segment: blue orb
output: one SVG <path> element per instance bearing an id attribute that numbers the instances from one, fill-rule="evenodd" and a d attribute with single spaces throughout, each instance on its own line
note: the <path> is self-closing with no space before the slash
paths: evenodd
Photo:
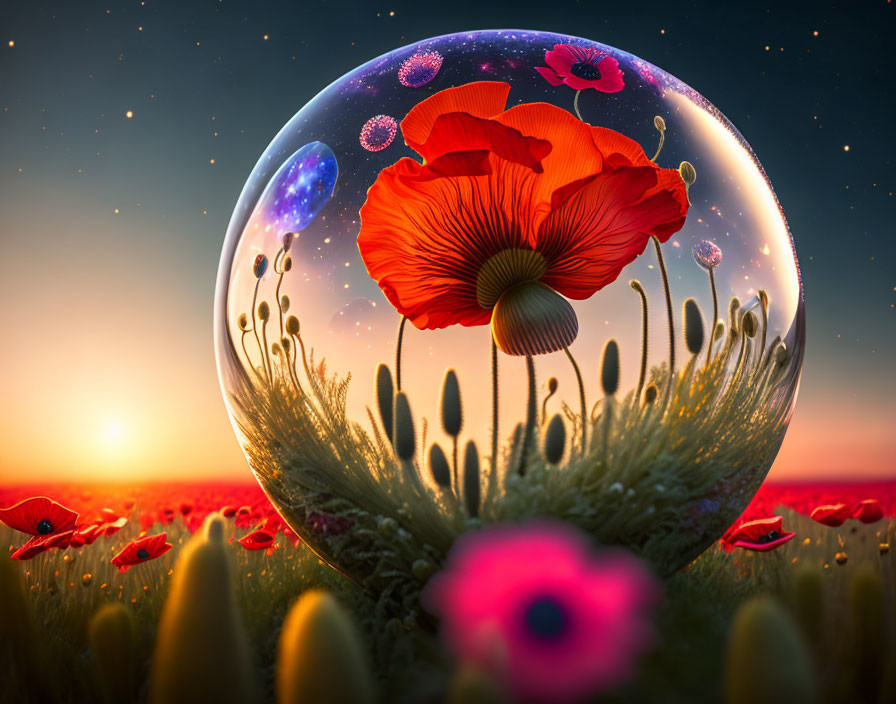
<path id="1" fill-rule="evenodd" d="M 338 175 L 337 159 L 328 145 L 318 141 L 305 145 L 286 160 L 268 186 L 265 199 L 269 203 L 267 217 L 272 221 L 276 222 L 281 230 L 300 231 L 309 225 L 332 195 Z"/>

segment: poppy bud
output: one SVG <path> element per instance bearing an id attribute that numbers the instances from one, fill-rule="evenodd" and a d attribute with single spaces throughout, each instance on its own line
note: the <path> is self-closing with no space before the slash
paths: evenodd
<path id="1" fill-rule="evenodd" d="M 737 333 L 737 314 L 740 308 L 740 300 L 736 297 L 732 297 L 729 304 L 729 329 L 733 338 Z"/>
<path id="2" fill-rule="evenodd" d="M 553 395 L 557 391 L 558 387 L 558 381 L 556 377 L 550 377 L 547 382 L 549 394 Z"/>
<path id="3" fill-rule="evenodd" d="M 281 310 L 284 313 L 288 312 L 290 305 L 290 300 L 287 295 L 283 295 L 280 302 Z"/>
<path id="4" fill-rule="evenodd" d="M 258 306 L 258 315 L 259 319 L 265 322 L 269 320 L 270 316 L 270 307 L 266 301 L 262 301 Z"/>
<path id="5" fill-rule="evenodd" d="M 777 365 L 782 366 L 787 362 L 788 358 L 788 351 L 785 343 L 781 342 L 775 350 L 774 354 L 774 358 Z"/>
<path id="6" fill-rule="evenodd" d="M 260 279 L 265 273 L 267 269 L 268 263 L 267 257 L 263 254 L 258 254 L 254 261 L 253 268 L 253 272 L 256 278 Z"/>
<path id="7" fill-rule="evenodd" d="M 848 560 L 848 556 L 846 552 L 840 551 L 835 554 L 835 561 L 840 565 L 846 564 Z"/>
<path id="8" fill-rule="evenodd" d="M 294 239 L 296 235 L 292 232 L 287 232 L 283 235 L 282 244 L 282 248 L 284 252 L 289 252 L 292 245 Z"/>
<path id="9" fill-rule="evenodd" d="M 660 116 L 654 116 L 654 125 L 656 130 L 663 133 L 666 129 L 666 125 L 664 119 Z"/>
<path id="10" fill-rule="evenodd" d="M 291 348 L 290 338 L 286 337 L 282 337 L 280 342 L 284 350 L 288 355 Z"/>
<path id="11" fill-rule="evenodd" d="M 464 473 L 463 477 L 464 491 L 464 499 L 468 514 L 472 518 L 477 517 L 479 512 L 480 496 L 481 491 L 480 486 L 480 467 L 478 451 L 475 442 L 471 440 L 467 442 L 465 449 L 464 460 Z"/>
<path id="12" fill-rule="evenodd" d="M 702 348 L 704 340 L 704 331 L 702 315 L 698 305 L 693 298 L 689 298 L 684 302 L 683 309 L 683 323 L 685 340 L 688 351 L 694 355 L 698 354 Z"/>
<path id="13" fill-rule="evenodd" d="M 131 612 L 121 604 L 113 602 L 105 604 L 91 618 L 88 627 L 88 641 L 105 701 L 116 704 L 131 701 L 137 688 L 134 679 L 136 663 L 134 626 Z"/>
<path id="14" fill-rule="evenodd" d="M 282 351 L 280 345 L 277 343 L 273 343 L 272 346 L 271 350 L 274 355 L 277 356 L 281 355 Z"/>
<path id="15" fill-rule="evenodd" d="M 507 701 L 501 689 L 495 680 L 484 672 L 472 666 L 466 665 L 460 668 L 453 678 L 447 694 L 447 704 L 500 704 Z"/>
<path id="16" fill-rule="evenodd" d="M 449 463 L 444 452 L 438 443 L 433 443 L 430 448 L 429 457 L 429 464 L 432 477 L 436 484 L 443 489 L 451 489 L 451 472 Z"/>
<path id="17" fill-rule="evenodd" d="M 857 699 L 861 701 L 877 701 L 878 690 L 884 671 L 884 655 L 887 651 L 887 602 L 880 573 L 877 569 L 864 566 L 858 569 L 852 577 L 849 587 L 849 597 L 852 614 L 852 633 L 854 640 L 849 649 L 855 679 L 852 690 L 859 695 Z"/>
<path id="18" fill-rule="evenodd" d="M 563 456 L 565 449 L 565 439 L 566 431 L 564 422 L 560 414 L 555 414 L 551 419 L 545 432 L 543 444 L 543 449 L 544 455 L 548 463 L 553 464 L 559 463 Z"/>
<path id="19" fill-rule="evenodd" d="M 292 266 L 292 261 L 291 257 L 287 257 L 284 259 L 283 266 L 283 270 L 284 272 L 288 272 L 291 270 Z"/>
<path id="20" fill-rule="evenodd" d="M 652 404 L 656 399 L 658 395 L 658 387 L 654 384 L 649 384 L 646 388 L 644 394 L 644 399 L 647 404 Z"/>
<path id="21" fill-rule="evenodd" d="M 402 460 L 409 461 L 413 458 L 415 450 L 415 434 L 412 414 L 406 392 L 400 390 L 395 396 L 393 413 L 394 447 L 397 457 Z"/>
<path id="22" fill-rule="evenodd" d="M 286 322 L 286 331 L 291 335 L 298 335 L 300 331 L 300 326 L 298 318 L 294 316 L 289 316 Z"/>
<path id="23" fill-rule="evenodd" d="M 248 331 L 248 320 L 247 315 L 244 313 L 238 317 L 238 323 L 240 330 L 244 331 Z"/>
<path id="24" fill-rule="evenodd" d="M 745 313 L 742 322 L 743 330 L 745 335 L 750 338 L 753 338 L 756 334 L 758 330 L 758 322 L 756 316 L 751 310 Z"/>
<path id="25" fill-rule="evenodd" d="M 335 704 L 372 704 L 375 699 L 374 685 L 365 658 L 363 645 L 353 623 L 348 615 L 329 593 L 317 589 L 305 591 L 288 613 L 281 632 L 278 646 L 275 689 L 278 704 L 300 704 L 320 702 Z"/>
<path id="26" fill-rule="evenodd" d="M 689 161 L 681 161 L 679 168 L 679 173 L 686 186 L 689 187 L 695 183 L 697 175 L 694 167 Z"/>
<path id="27" fill-rule="evenodd" d="M 380 363 L 376 368 L 375 381 L 375 395 L 381 422 L 387 437 L 391 442 L 393 438 L 393 405 L 394 389 L 392 376 L 389 367 L 385 364 Z"/>
<path id="28" fill-rule="evenodd" d="M 255 684 L 246 635 L 238 611 L 232 583 L 231 550 L 224 539 L 224 520 L 214 515 L 207 520 L 205 531 L 193 537 L 181 552 L 176 565 L 170 591 L 165 603 L 159 625 L 150 678 L 148 701 L 152 704 L 195 701 L 231 702 L 238 704 L 254 701 Z"/>
<path id="29" fill-rule="evenodd" d="M 720 321 L 716 323 L 714 340 L 719 340 L 723 337 L 724 331 L 724 323 Z"/>
<path id="30" fill-rule="evenodd" d="M 442 426 L 446 434 L 456 438 L 460 433 L 462 426 L 462 410 L 458 379 L 456 372 L 452 369 L 447 369 L 443 382 L 440 402 Z"/>
<path id="31" fill-rule="evenodd" d="M 613 339 L 610 339 L 606 344 L 602 353 L 601 368 L 601 382 L 603 391 L 606 396 L 611 396 L 615 394 L 618 389 L 620 372 L 618 343 Z"/>
<path id="32" fill-rule="evenodd" d="M 760 702 L 771 704 L 808 704 L 818 699 L 811 659 L 801 638 L 788 615 L 781 606 L 767 598 L 752 599 L 739 608 L 734 618 L 730 634 L 725 665 L 725 701 L 729 704 L 753 704 Z"/>

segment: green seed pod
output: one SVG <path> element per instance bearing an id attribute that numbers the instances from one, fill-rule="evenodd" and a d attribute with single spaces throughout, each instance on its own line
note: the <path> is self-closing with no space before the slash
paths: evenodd
<path id="1" fill-rule="evenodd" d="M 131 612 L 120 603 L 113 602 L 103 605 L 92 617 L 88 626 L 88 639 L 104 700 L 112 704 L 122 703 L 132 701 L 138 688 L 135 682 L 136 663 L 134 627 Z"/>
<path id="2" fill-rule="evenodd" d="M 557 391 L 559 383 L 557 378 L 552 376 L 548 380 L 547 385 L 549 394 L 552 395 Z"/>
<path id="3" fill-rule="evenodd" d="M 679 173 L 686 186 L 689 187 L 695 183 L 697 177 L 695 168 L 689 161 L 681 161 L 679 168 Z"/>
<path id="4" fill-rule="evenodd" d="M 564 422 L 560 414 L 555 414 L 551 419 L 544 434 L 543 447 L 544 455 L 548 463 L 553 464 L 559 463 L 563 456 L 565 449 L 566 430 Z"/>
<path id="5" fill-rule="evenodd" d="M 620 372 L 618 343 L 613 339 L 610 339 L 606 344 L 602 353 L 601 368 L 601 378 L 602 388 L 605 395 L 610 396 L 614 395 L 618 389 Z"/>
<path id="6" fill-rule="evenodd" d="M 289 316 L 286 322 L 286 331 L 291 335 L 298 335 L 300 331 L 300 326 L 298 318 L 295 316 Z"/>
<path id="7" fill-rule="evenodd" d="M 849 651 L 851 657 L 854 680 L 852 690 L 860 695 L 858 700 L 872 702 L 876 701 L 884 671 L 887 648 L 887 606 L 883 583 L 879 570 L 864 566 L 857 569 L 849 584 L 849 598 L 852 615 L 852 632 L 854 640 Z"/>
<path id="8" fill-rule="evenodd" d="M 278 704 L 372 704 L 376 699 L 373 681 L 365 657 L 364 648 L 356 629 L 350 618 L 331 595 L 321 590 L 313 589 L 304 592 L 287 614 L 279 640 L 275 680 L 276 700 Z"/>
<path id="9" fill-rule="evenodd" d="M 415 451 L 415 433 L 412 414 L 406 392 L 400 391 L 395 395 L 393 419 L 394 439 L 394 446 L 397 457 L 402 460 L 409 461 L 413 459 Z"/>
<path id="10" fill-rule="evenodd" d="M 258 306 L 258 316 L 260 320 L 264 321 L 268 321 L 270 317 L 270 309 L 269 305 L 266 301 L 262 301 Z"/>
<path id="11" fill-rule="evenodd" d="M 447 704 L 500 704 L 507 701 L 506 697 L 496 681 L 482 671 L 471 666 L 461 666 L 452 679 L 446 699 Z"/>
<path id="12" fill-rule="evenodd" d="M 822 572 L 815 566 L 804 564 L 797 571 L 794 577 L 794 590 L 795 612 L 797 621 L 807 642 L 816 644 L 821 635 L 821 627 L 824 621 L 824 587 L 822 579 Z"/>
<path id="13" fill-rule="evenodd" d="M 283 295 L 280 302 L 281 304 L 281 309 L 283 313 L 289 312 L 290 304 L 290 300 L 287 295 Z"/>
<path id="14" fill-rule="evenodd" d="M 702 348 L 704 340 L 704 330 L 702 314 L 698 305 L 693 298 L 689 298 L 684 302 L 683 309 L 683 321 L 684 335 L 687 349 L 693 355 L 698 354 Z"/>
<path id="15" fill-rule="evenodd" d="M 241 331 L 248 331 L 248 319 L 246 313 L 241 313 L 238 319 L 238 324 Z"/>
<path id="16" fill-rule="evenodd" d="M 438 486 L 443 489 L 451 489 L 451 471 L 449 463 L 444 452 L 438 443 L 434 443 L 430 446 L 429 457 L 429 466 L 433 479 Z"/>
<path id="17" fill-rule="evenodd" d="M 654 384 L 649 384 L 646 388 L 644 392 L 644 400 L 648 405 L 654 403 L 658 395 L 658 387 Z"/>
<path id="18" fill-rule="evenodd" d="M 448 369 L 445 374 L 442 386 L 440 404 L 442 425 L 446 434 L 456 438 L 461 432 L 463 419 L 459 384 L 456 372 L 452 369 Z"/>
<path id="19" fill-rule="evenodd" d="M 381 422 L 383 426 L 385 433 L 390 442 L 393 440 L 393 409 L 394 387 L 392 375 L 389 367 L 382 363 L 377 366 L 375 376 L 375 395 Z"/>
<path id="20" fill-rule="evenodd" d="M 464 457 L 464 472 L 463 476 L 464 492 L 464 499 L 467 510 L 470 517 L 474 518 L 478 516 L 479 510 L 481 487 L 480 489 L 480 468 L 478 451 L 475 442 L 471 440 L 466 443 Z"/>
<path id="21" fill-rule="evenodd" d="M 724 332 L 724 323 L 719 320 L 716 324 L 714 339 L 717 341 L 723 338 Z"/>
<path id="22" fill-rule="evenodd" d="M 755 336 L 758 330 L 758 322 L 756 316 L 752 311 L 747 311 L 744 316 L 742 322 L 744 333 L 747 337 L 752 338 Z"/>
<path id="23" fill-rule="evenodd" d="M 746 603 L 737 610 L 731 628 L 725 664 L 725 703 L 732 704 L 813 704 L 819 700 L 810 657 L 799 634 L 787 613 L 773 600 L 758 597 Z"/>
<path id="24" fill-rule="evenodd" d="M 656 130 L 663 133 L 666 129 L 666 124 L 664 120 L 661 116 L 654 116 L 654 125 Z"/>
<path id="25" fill-rule="evenodd" d="M 255 701 L 254 673 L 245 632 L 239 615 L 232 582 L 231 549 L 224 539 L 224 520 L 214 514 L 207 521 L 204 533 L 194 536 L 181 552 L 176 565 L 170 591 L 161 616 L 150 678 L 148 701 L 152 704 L 168 704 L 172 702 L 209 701 L 238 704 Z"/>

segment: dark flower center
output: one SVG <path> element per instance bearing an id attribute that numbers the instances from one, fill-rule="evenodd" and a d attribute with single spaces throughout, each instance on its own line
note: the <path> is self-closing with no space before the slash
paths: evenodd
<path id="1" fill-rule="evenodd" d="M 150 556 L 149 552 L 144 548 L 140 548 L 137 552 L 137 557 L 140 559 L 144 560 L 149 558 Z"/>
<path id="2" fill-rule="evenodd" d="M 566 607 L 554 597 L 544 595 L 533 600 L 526 609 L 524 614 L 526 626 L 532 635 L 541 640 L 553 641 L 562 637 L 569 630 L 569 617 Z"/>
<path id="3" fill-rule="evenodd" d="M 38 523 L 36 528 L 38 533 L 42 535 L 48 535 L 53 531 L 53 527 L 50 521 L 45 518 Z"/>
<path id="4" fill-rule="evenodd" d="M 776 530 L 773 530 L 768 533 L 764 535 L 760 536 L 758 543 L 768 543 L 773 542 L 781 538 L 781 533 Z"/>
<path id="5" fill-rule="evenodd" d="M 601 78 L 601 74 L 595 65 L 587 61 L 579 61 L 570 66 L 570 73 L 574 76 L 587 80 L 597 80 Z"/>

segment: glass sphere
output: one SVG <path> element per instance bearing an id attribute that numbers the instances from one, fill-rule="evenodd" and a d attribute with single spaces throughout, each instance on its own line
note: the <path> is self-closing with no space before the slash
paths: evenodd
<path id="1" fill-rule="evenodd" d="M 481 523 L 547 515 L 579 525 L 602 543 L 623 545 L 648 558 L 664 574 L 681 568 L 719 537 L 744 509 L 769 470 L 783 439 L 797 393 L 804 343 L 804 303 L 792 239 L 771 185 L 743 136 L 706 99 L 676 78 L 631 54 L 586 39 L 542 32 L 508 30 L 459 33 L 421 41 L 373 59 L 331 84 L 299 110 L 264 151 L 241 193 L 226 234 L 217 284 L 215 338 L 219 374 L 228 410 L 252 471 L 291 527 L 323 559 L 361 585 L 399 597 L 414 593 L 443 559 L 457 535 Z"/>

